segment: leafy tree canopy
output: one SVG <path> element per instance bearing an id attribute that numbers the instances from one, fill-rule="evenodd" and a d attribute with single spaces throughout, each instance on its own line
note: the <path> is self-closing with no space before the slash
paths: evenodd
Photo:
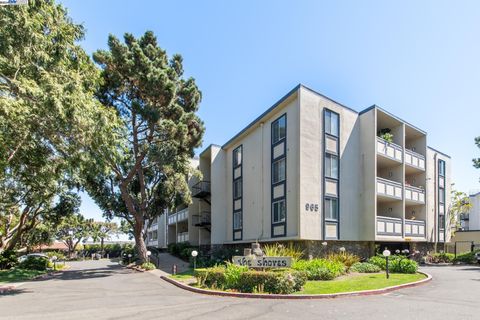
<path id="1" fill-rule="evenodd" d="M 113 35 L 108 38 L 108 50 L 99 50 L 94 55 L 94 60 L 100 65 L 102 81 L 97 95 L 100 102 L 115 111 L 121 120 L 121 126 L 115 132 L 116 143 L 115 150 L 102 148 L 91 149 L 91 158 L 96 160 L 96 171 L 88 170 L 85 174 L 85 183 L 89 193 L 106 213 L 107 217 L 117 216 L 128 222 L 134 231 L 137 250 L 141 261 L 146 261 L 146 249 L 143 238 L 145 219 L 152 219 L 174 205 L 191 201 L 187 178 L 193 172 L 190 166 L 190 159 L 194 154 L 194 149 L 200 146 L 204 130 L 203 123 L 196 114 L 201 98 L 201 94 L 192 78 L 184 79 L 183 74 L 182 57 L 174 54 L 170 59 L 164 50 L 159 47 L 156 38 L 152 32 L 147 32 L 138 39 L 129 33 L 125 34 L 123 43 Z"/>

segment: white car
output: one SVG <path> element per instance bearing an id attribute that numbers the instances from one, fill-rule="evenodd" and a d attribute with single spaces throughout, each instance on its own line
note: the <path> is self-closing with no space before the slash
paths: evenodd
<path id="1" fill-rule="evenodd" d="M 46 255 L 41 253 L 34 253 L 25 255 L 19 257 L 18 260 L 19 263 L 23 262 L 29 258 L 27 257 L 39 257 L 47 259 L 49 259 L 50 258 Z"/>

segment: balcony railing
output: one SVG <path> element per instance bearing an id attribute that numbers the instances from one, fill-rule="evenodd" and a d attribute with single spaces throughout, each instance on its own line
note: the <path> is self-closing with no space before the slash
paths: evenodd
<path id="1" fill-rule="evenodd" d="M 177 238 L 177 243 L 188 242 L 189 240 L 189 236 L 188 232 L 181 232 L 183 233 L 178 233 Z"/>
<path id="2" fill-rule="evenodd" d="M 211 224 L 211 212 L 209 211 L 202 211 L 201 213 L 197 215 L 193 215 L 192 220 L 194 226 L 201 227 L 210 226 Z"/>
<path id="3" fill-rule="evenodd" d="M 382 178 L 378 177 L 377 178 L 377 194 L 397 199 L 402 199 L 402 184 L 397 182 Z"/>
<path id="4" fill-rule="evenodd" d="M 411 150 L 406 149 L 405 154 L 405 163 L 413 167 L 419 168 L 420 169 L 425 170 L 425 157 L 422 155 L 415 152 Z"/>
<path id="5" fill-rule="evenodd" d="M 425 190 L 421 188 L 410 186 L 406 186 L 405 189 L 405 199 L 408 200 L 415 201 L 413 202 L 425 203 Z"/>
<path id="6" fill-rule="evenodd" d="M 426 225 L 425 221 L 421 220 L 413 220 L 405 219 L 405 236 L 408 237 L 425 237 Z"/>
<path id="7" fill-rule="evenodd" d="M 187 220 L 188 220 L 189 213 L 188 208 L 185 208 L 173 214 L 170 214 L 168 218 L 168 224 L 170 225 Z"/>
<path id="8" fill-rule="evenodd" d="M 377 153 L 397 161 L 402 162 L 402 159 L 403 151 L 402 147 L 396 144 L 392 143 L 389 142 L 380 137 L 377 137 Z"/>
<path id="9" fill-rule="evenodd" d="M 402 228 L 403 226 L 402 219 L 398 218 L 389 217 L 381 216 L 377 216 L 377 235 L 394 236 L 402 236 L 403 234 Z"/>
<path id="10" fill-rule="evenodd" d="M 210 195 L 211 190 L 210 189 L 210 182 L 208 181 L 201 181 L 192 186 L 192 196 L 198 198 L 204 198 L 209 195 Z"/>

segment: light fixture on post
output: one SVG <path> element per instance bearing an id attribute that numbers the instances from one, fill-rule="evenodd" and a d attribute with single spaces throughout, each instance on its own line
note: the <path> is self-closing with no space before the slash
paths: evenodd
<path id="1" fill-rule="evenodd" d="M 386 259 L 386 278 L 389 279 L 389 257 L 391 253 L 388 249 L 389 248 L 385 248 L 384 252 L 383 250 L 383 255 Z"/>
<path id="2" fill-rule="evenodd" d="M 196 268 L 196 257 L 198 256 L 198 252 L 195 250 L 194 249 L 191 253 L 192 256 L 194 260 L 194 271 Z"/>
<path id="3" fill-rule="evenodd" d="M 150 261 L 150 257 L 152 253 L 150 252 L 152 251 L 148 251 L 146 252 L 147 260 L 148 264 Z"/>

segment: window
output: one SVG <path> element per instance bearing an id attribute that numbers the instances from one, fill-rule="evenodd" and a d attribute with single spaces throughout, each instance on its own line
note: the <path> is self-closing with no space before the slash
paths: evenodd
<path id="1" fill-rule="evenodd" d="M 338 137 L 338 128 L 339 118 L 338 114 L 328 110 L 325 110 L 325 125 L 324 123 L 325 128 L 325 132 L 331 135 Z"/>
<path id="2" fill-rule="evenodd" d="M 233 186 L 233 195 L 234 199 L 237 199 L 242 197 L 242 179 L 238 179 L 234 181 Z"/>
<path id="3" fill-rule="evenodd" d="M 242 164 L 242 146 L 241 146 L 237 148 L 233 151 L 233 163 L 234 167 L 236 167 Z"/>
<path id="4" fill-rule="evenodd" d="M 439 175 L 444 177 L 445 175 L 445 162 L 443 160 L 439 160 Z"/>
<path id="5" fill-rule="evenodd" d="M 438 222 L 439 220 L 438 224 L 439 222 L 439 227 L 440 229 L 444 229 L 445 225 L 445 216 L 443 215 L 439 215 Z"/>
<path id="6" fill-rule="evenodd" d="M 438 189 L 439 193 L 438 198 L 439 196 L 439 202 L 443 204 L 444 202 L 445 204 L 445 189 L 441 188 Z"/>
<path id="7" fill-rule="evenodd" d="M 286 135 L 286 117 L 284 114 L 283 116 L 276 120 L 272 123 L 272 144 L 274 144 L 284 139 Z"/>
<path id="8" fill-rule="evenodd" d="M 152 234 L 152 239 L 150 240 L 156 241 L 158 236 L 157 235 L 157 231 L 153 231 Z"/>
<path id="9" fill-rule="evenodd" d="M 338 220 L 338 199 L 330 198 L 326 198 L 325 201 L 325 219 L 332 220 Z"/>
<path id="10" fill-rule="evenodd" d="M 285 163 L 285 158 L 279 160 L 274 162 L 272 168 L 272 183 L 274 183 L 274 184 L 285 180 L 285 170 L 286 172 Z"/>
<path id="11" fill-rule="evenodd" d="M 325 176 L 330 178 L 337 179 L 338 179 L 338 157 L 335 155 L 327 153 L 325 156 Z"/>
<path id="12" fill-rule="evenodd" d="M 286 217 L 286 211 L 285 204 L 285 200 L 281 200 L 276 202 L 275 202 L 272 204 L 273 208 L 273 223 L 277 223 L 284 222 Z"/>
<path id="13" fill-rule="evenodd" d="M 242 212 L 240 211 L 236 211 L 238 212 L 234 212 L 233 219 L 233 226 L 234 230 L 242 229 Z"/>

